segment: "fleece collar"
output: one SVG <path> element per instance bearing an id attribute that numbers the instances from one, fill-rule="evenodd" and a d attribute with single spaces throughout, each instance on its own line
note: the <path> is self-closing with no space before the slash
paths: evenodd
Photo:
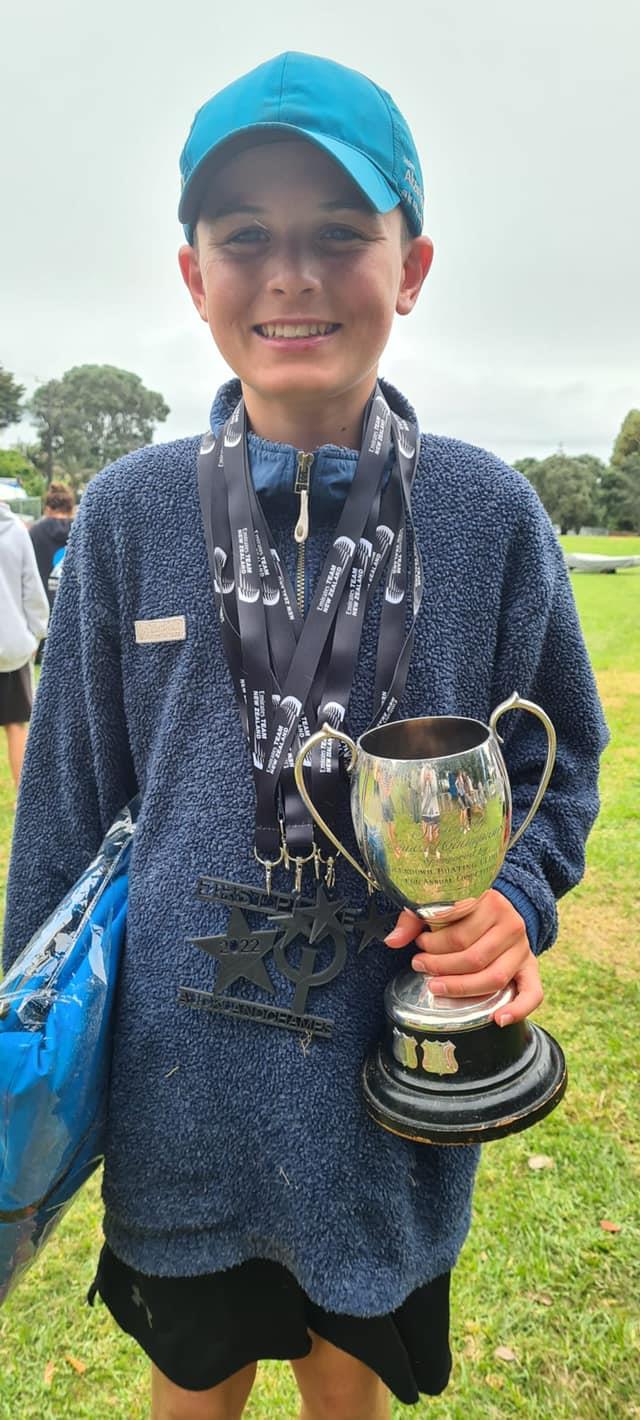
<path id="1" fill-rule="evenodd" d="M 293 510 L 297 450 L 293 446 L 271 442 L 248 432 L 249 459 L 254 486 L 264 506 Z M 310 507 L 312 516 L 334 515 L 342 506 L 357 467 L 358 451 L 327 443 L 315 451 L 310 480 Z M 221 386 L 213 402 L 210 418 L 211 428 L 216 435 L 233 411 L 241 396 L 240 380 L 234 379 Z M 381 386 L 392 409 L 405 419 L 415 421 L 416 415 L 407 400 L 386 381 L 380 380 Z"/>

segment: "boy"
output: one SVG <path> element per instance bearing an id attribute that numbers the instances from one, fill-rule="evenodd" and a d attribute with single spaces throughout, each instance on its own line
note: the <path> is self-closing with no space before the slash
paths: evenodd
<path id="1" fill-rule="evenodd" d="M 304 1420 L 385 1420 L 391 1390 L 408 1404 L 447 1385 L 449 1275 L 467 1230 L 477 1150 L 419 1147 L 379 1130 L 364 1112 L 359 1083 L 362 1060 L 381 1029 L 383 988 L 402 962 L 366 932 L 366 890 L 316 840 L 292 788 L 290 750 L 325 716 L 358 734 L 398 698 L 403 716 L 452 712 L 483 718 L 514 689 L 547 707 L 561 743 L 554 778 L 533 827 L 465 920 L 430 937 L 408 913 L 386 939 L 411 961 L 414 938 L 436 989 L 469 996 L 516 980 L 510 1016 L 519 1020 L 542 1000 L 536 957 L 555 937 L 555 898 L 580 878 L 585 838 L 597 810 L 596 775 L 605 732 L 559 548 L 531 486 L 489 454 L 446 438 L 418 437 L 411 405 L 376 375 L 394 316 L 412 311 L 431 263 L 432 245 L 422 233 L 422 178 L 411 133 L 390 98 L 363 76 L 319 58 L 288 53 L 238 80 L 198 111 L 183 153 L 180 269 L 197 310 L 236 376 L 215 398 L 209 436 L 137 451 L 91 482 L 72 533 L 31 734 L 18 817 L 9 891 L 7 963 L 86 863 L 116 811 L 138 787 L 143 794 L 130 875 L 128 934 L 115 1029 L 104 1187 L 106 1241 L 94 1287 L 152 1360 L 153 1420 L 230 1420 L 241 1415 L 261 1356 L 290 1359 L 299 1385 Z M 531 800 L 543 752 L 537 726 L 511 716 L 505 746 L 517 817 Z M 329 755 L 311 766 L 341 833 L 349 820 L 346 789 Z M 408 545 L 423 558 L 424 592 L 414 585 L 413 655 L 403 658 Z M 82 675 L 64 664 L 69 638 L 81 646 Z M 44 813 L 52 826 L 46 844 L 39 831 Z"/>

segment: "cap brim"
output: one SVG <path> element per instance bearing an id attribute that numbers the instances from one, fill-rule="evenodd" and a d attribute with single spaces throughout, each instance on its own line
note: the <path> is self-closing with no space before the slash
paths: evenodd
<path id="1" fill-rule="evenodd" d="M 193 170 L 182 191 L 178 212 L 179 219 L 183 224 L 189 240 L 201 209 L 204 195 L 216 168 L 220 167 L 236 153 L 252 146 L 291 139 L 296 137 L 311 142 L 328 153 L 346 173 L 374 209 L 383 214 L 400 204 L 400 198 L 368 156 L 349 145 L 320 133 L 293 125 L 280 123 L 253 125 L 234 131 L 207 152 Z"/>

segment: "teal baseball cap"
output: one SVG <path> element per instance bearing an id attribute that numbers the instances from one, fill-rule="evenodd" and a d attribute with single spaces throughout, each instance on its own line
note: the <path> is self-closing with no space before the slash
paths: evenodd
<path id="1" fill-rule="evenodd" d="M 327 59 L 298 52 L 286 52 L 264 63 L 217 92 L 197 111 L 180 158 L 182 187 L 178 215 L 190 244 L 205 192 L 210 189 L 214 158 L 220 163 L 236 151 L 256 143 L 298 136 L 320 146 L 343 168 L 375 210 L 384 213 L 401 204 L 412 236 L 421 233 L 423 220 L 423 182 L 419 159 L 409 126 L 388 93 L 363 74 Z"/>

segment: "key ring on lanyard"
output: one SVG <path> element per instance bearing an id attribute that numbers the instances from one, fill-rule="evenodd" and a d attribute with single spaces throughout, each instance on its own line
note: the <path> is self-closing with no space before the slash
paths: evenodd
<path id="1" fill-rule="evenodd" d="M 275 860 L 264 859 L 260 857 L 254 845 L 254 855 L 256 860 L 265 870 L 265 881 L 266 891 L 269 895 L 271 891 L 272 871 L 283 861 L 284 855 L 282 847 L 278 856 Z"/>
<path id="2" fill-rule="evenodd" d="M 329 854 L 325 858 L 320 849 L 316 846 L 313 855 L 316 880 L 320 880 L 322 866 L 325 870 L 324 877 L 325 884 L 329 890 L 335 885 L 335 865 L 340 853 Z"/>
<path id="3" fill-rule="evenodd" d="M 315 865 L 318 851 L 314 841 L 310 852 L 306 855 L 293 855 L 289 852 L 286 841 L 284 821 L 281 817 L 279 821 L 282 846 L 281 857 L 287 872 L 294 866 L 294 895 L 299 895 L 302 888 L 302 879 L 303 869 L 306 864 L 313 861 Z"/>
<path id="4" fill-rule="evenodd" d="M 300 895 L 302 888 L 302 878 L 304 866 L 311 861 L 315 861 L 316 853 L 315 844 L 310 853 L 305 856 L 297 856 L 292 859 L 289 858 L 290 863 L 292 862 L 295 870 L 294 881 L 294 895 Z"/>

